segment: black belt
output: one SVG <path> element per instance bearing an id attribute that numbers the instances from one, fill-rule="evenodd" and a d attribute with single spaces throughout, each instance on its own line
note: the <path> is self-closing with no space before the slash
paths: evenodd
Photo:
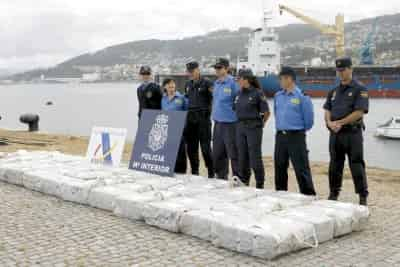
<path id="1" fill-rule="evenodd" d="M 287 135 L 292 134 L 296 134 L 305 133 L 305 130 L 278 130 L 277 133 L 280 134 Z"/>

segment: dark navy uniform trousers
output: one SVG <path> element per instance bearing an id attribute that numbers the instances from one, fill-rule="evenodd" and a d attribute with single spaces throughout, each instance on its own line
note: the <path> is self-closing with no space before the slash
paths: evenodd
<path id="1" fill-rule="evenodd" d="M 263 123 L 260 118 L 260 120 L 256 120 L 242 121 L 238 122 L 236 135 L 238 152 L 239 170 L 241 180 L 244 184 L 249 185 L 250 178 L 251 174 L 251 169 L 253 169 L 255 175 L 256 183 L 257 188 L 263 188 L 265 180 L 265 170 L 263 165 L 262 156 L 262 147 L 263 127 Z"/>
<path id="2" fill-rule="evenodd" d="M 306 143 L 306 135 L 304 131 L 278 131 L 276 136 L 275 151 L 275 180 L 276 190 L 281 191 L 288 191 L 288 177 L 289 157 L 291 161 L 295 172 L 299 187 L 301 193 L 307 195 L 316 195 L 312 179 L 308 156 L 308 151 Z"/>
<path id="3" fill-rule="evenodd" d="M 217 178 L 227 180 L 229 172 L 229 159 L 231 160 L 231 164 L 233 175 L 239 177 L 238 162 L 238 156 L 236 142 L 236 127 L 237 123 L 233 123 L 215 122 L 214 126 L 213 139 L 213 145 L 212 152 L 213 154 L 214 168 Z"/>
<path id="4" fill-rule="evenodd" d="M 365 168 L 365 162 L 363 156 L 363 136 L 361 127 L 353 127 L 348 127 L 343 129 L 338 133 L 331 132 L 330 136 L 329 145 L 330 156 L 331 158 L 329 169 L 329 180 L 331 192 L 338 195 L 342 187 L 343 177 L 343 173 L 346 155 L 348 156 L 350 169 L 354 183 L 356 193 L 367 198 L 368 192 L 367 178 Z"/>
<path id="5" fill-rule="evenodd" d="M 184 135 L 186 140 L 187 147 L 187 151 L 193 175 L 199 175 L 199 142 L 204 161 L 206 166 L 208 170 L 208 174 L 210 178 L 214 178 L 214 170 L 212 157 L 211 144 L 211 129 L 210 112 L 205 110 L 203 111 L 189 111 L 188 116 L 187 122 Z"/>

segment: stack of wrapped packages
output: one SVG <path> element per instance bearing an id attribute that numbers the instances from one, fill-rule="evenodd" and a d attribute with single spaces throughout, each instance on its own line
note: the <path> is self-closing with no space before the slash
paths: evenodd
<path id="1" fill-rule="evenodd" d="M 117 216 L 139 221 L 173 232 L 186 234 L 208 241 L 217 246 L 259 257 L 269 259 L 304 248 L 315 247 L 319 244 L 364 228 L 367 224 L 369 212 L 367 207 L 345 203 L 322 200 L 290 192 L 278 192 L 245 187 L 234 187 L 227 181 L 194 176 L 178 176 L 174 178 L 167 178 L 132 170 L 91 164 L 85 158 L 62 154 L 58 152 L 33 152 L 20 151 L 0 155 L 0 181 L 17 185 L 69 201 L 113 212 Z"/>

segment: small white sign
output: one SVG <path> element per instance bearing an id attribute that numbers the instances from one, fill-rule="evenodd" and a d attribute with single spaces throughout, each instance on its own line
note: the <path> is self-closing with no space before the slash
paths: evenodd
<path id="1" fill-rule="evenodd" d="M 121 161 L 126 139 L 127 133 L 127 129 L 106 128 L 100 127 L 94 127 L 91 136 L 88 148 L 86 157 L 90 162 L 118 167 Z"/>

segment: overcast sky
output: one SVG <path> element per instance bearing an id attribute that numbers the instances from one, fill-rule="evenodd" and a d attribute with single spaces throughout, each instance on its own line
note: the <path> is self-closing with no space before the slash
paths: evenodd
<path id="1" fill-rule="evenodd" d="M 210 31 L 224 28 L 235 29 L 242 26 L 253 27 L 259 27 L 261 20 L 262 0 L 139 0 L 16 0 L 0 0 L 0 69 L 28 69 L 51 66 L 82 53 L 95 51 L 111 45 L 129 41 L 154 38 L 161 39 L 169 39 L 182 38 L 206 33 Z M 284 3 L 320 20 L 325 23 L 333 23 L 335 14 L 340 12 L 345 14 L 346 22 L 386 14 L 400 13 L 400 0 L 388 0 L 382 1 L 366 0 L 283 0 L 278 2 Z M 288 14 L 277 16 L 275 23 L 281 25 L 300 22 Z M 265 0 L 267 6 L 277 7 L 278 1 L 272 0 Z"/>

